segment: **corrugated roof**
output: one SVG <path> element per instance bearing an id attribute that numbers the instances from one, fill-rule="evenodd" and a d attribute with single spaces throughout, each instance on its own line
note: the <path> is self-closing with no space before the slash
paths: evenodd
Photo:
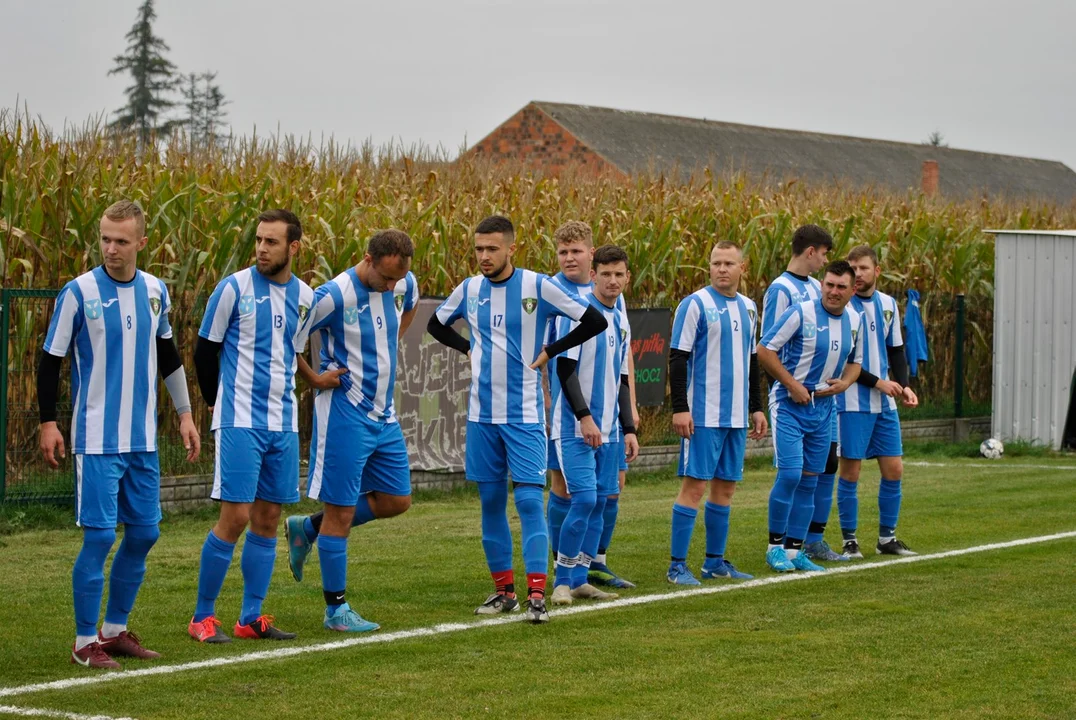
<path id="1" fill-rule="evenodd" d="M 756 177 L 764 175 L 778 179 L 797 178 L 812 182 L 834 182 L 899 190 L 920 187 L 923 161 L 936 160 L 939 167 L 939 193 L 946 197 L 965 198 L 987 195 L 1050 200 L 1066 204 L 1076 199 L 1076 173 L 1061 162 L 932 146 L 772 128 L 588 106 L 535 101 L 536 105 L 594 151 L 626 173 L 646 171 L 652 164 L 662 171 L 678 166 L 685 173 L 707 165 L 717 173 L 735 169 Z"/>

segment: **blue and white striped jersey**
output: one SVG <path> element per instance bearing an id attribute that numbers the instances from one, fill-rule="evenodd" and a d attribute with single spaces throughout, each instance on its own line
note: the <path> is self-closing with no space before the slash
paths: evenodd
<path id="1" fill-rule="evenodd" d="M 139 270 L 131 281 L 123 283 L 113 280 L 101 266 L 67 283 L 58 296 L 44 346 L 45 352 L 61 358 L 71 352 L 73 411 L 71 444 L 76 454 L 108 454 L 134 452 L 156 451 L 157 373 L 156 338 L 171 338 L 172 332 L 169 321 L 170 299 L 163 281 Z"/>
<path id="2" fill-rule="evenodd" d="M 621 376 L 628 373 L 628 356 L 631 340 L 630 325 L 619 301 L 611 308 L 604 305 L 592 293 L 587 296 L 589 303 L 605 316 L 608 325 L 605 331 L 582 344 L 565 352 L 564 357 L 577 361 L 577 373 L 581 391 L 594 421 L 602 433 L 602 443 L 619 442 L 621 433 L 619 418 L 619 395 Z M 558 377 L 550 374 L 552 404 L 550 439 L 556 440 L 565 437 L 582 437 L 581 431 Z M 564 331 L 565 335 L 579 324 L 572 322 Z M 557 322 L 568 321 L 558 317 Z"/>
<path id="3" fill-rule="evenodd" d="M 760 344 L 777 353 L 782 364 L 789 373 L 811 393 L 829 387 L 826 380 L 842 376 L 846 363 L 862 363 L 862 346 L 856 342 L 862 327 L 858 314 L 845 310 L 837 317 L 826 310 L 820 300 L 795 305 L 788 309 L 763 336 Z M 789 398 L 787 390 L 780 382 L 773 382 L 770 393 L 770 404 Z M 833 397 L 824 397 L 818 401 L 831 401 Z"/>
<path id="4" fill-rule="evenodd" d="M 764 335 L 789 307 L 803 302 L 821 299 L 821 285 L 817 279 L 810 277 L 805 281 L 790 272 L 786 271 L 773 281 L 767 289 L 763 301 L 763 312 L 761 334 Z"/>
<path id="5" fill-rule="evenodd" d="M 298 431 L 298 420 L 294 391 L 297 362 L 296 355 L 304 351 L 309 334 L 310 312 L 314 297 L 313 290 L 295 275 L 284 285 L 273 282 L 252 267 L 236 272 L 220 282 L 210 297 L 199 333 L 205 339 L 223 344 L 220 361 L 220 381 L 210 429 L 234 427 L 273 431 Z"/>
<path id="6" fill-rule="evenodd" d="M 688 361 L 688 401 L 694 423 L 700 427 L 743 428 L 749 426 L 749 380 L 750 358 L 756 351 L 757 306 L 752 300 L 739 293 L 730 299 L 708 285 L 681 301 L 675 313 L 670 348 L 690 353 Z"/>
<path id="7" fill-rule="evenodd" d="M 868 300 L 855 294 L 847 307 L 861 315 L 863 334 L 857 339 L 863 354 L 863 370 L 883 379 L 888 379 L 889 368 L 887 348 L 903 346 L 899 309 L 896 301 L 893 297 L 876 290 Z M 896 410 L 896 400 L 876 389 L 854 384 L 838 398 L 838 412 L 868 412 L 877 414 L 887 410 Z"/>
<path id="8" fill-rule="evenodd" d="M 545 343 L 547 345 L 566 335 L 574 325 L 574 321 L 562 316 L 554 316 L 548 322 L 548 330 L 546 334 Z M 561 272 L 551 278 L 560 285 L 570 294 L 574 294 L 586 302 L 593 290 L 593 283 L 577 284 L 570 280 Z M 552 383 L 556 376 L 556 358 L 551 358 L 546 367 L 546 371 Z M 627 316 L 626 304 L 622 295 L 617 297 L 616 308 Z"/>
<path id="9" fill-rule="evenodd" d="M 416 307 L 419 300 L 419 287 L 415 275 L 410 272 L 391 290 L 383 292 L 371 291 L 359 278 L 354 266 L 316 289 L 311 331 L 320 330 L 322 342 L 320 368 L 322 372 L 345 366 L 349 372 L 340 377 L 340 387 L 354 406 L 363 410 L 372 421 L 389 423 L 397 422 L 393 404 L 397 366 L 399 329 L 402 315 Z"/>
<path id="10" fill-rule="evenodd" d="M 495 283 L 480 275 L 465 279 L 436 310 L 438 320 L 447 326 L 461 318 L 467 322 L 470 332 L 472 377 L 469 398 L 468 421 L 495 424 L 518 423 L 546 423 L 539 371 L 528 368 L 541 351 L 549 320 L 555 314 L 579 320 L 588 306 L 586 302 L 567 292 L 548 276 L 516 267 L 512 276 L 503 282 Z"/>

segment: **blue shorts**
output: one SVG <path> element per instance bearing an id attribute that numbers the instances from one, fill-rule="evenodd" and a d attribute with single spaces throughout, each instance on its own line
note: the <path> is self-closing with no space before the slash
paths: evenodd
<path id="1" fill-rule="evenodd" d="M 886 410 L 881 413 L 857 412 L 839 413 L 839 435 L 838 456 L 849 459 L 860 460 L 881 457 L 899 457 L 903 455 L 898 413 L 894 410 Z"/>
<path id="2" fill-rule="evenodd" d="M 582 438 L 572 437 L 555 441 L 560 462 L 562 468 L 567 468 L 564 472 L 565 480 L 569 493 L 588 490 L 596 490 L 599 495 L 615 495 L 619 493 L 619 465 L 617 454 L 623 452 L 619 442 L 605 443 L 596 449 L 587 445 Z"/>
<path id="3" fill-rule="evenodd" d="M 834 400 L 827 398 L 828 402 L 816 401 L 803 405 L 798 404 L 790 400 L 782 400 L 770 406 L 772 436 L 775 450 L 774 463 L 780 469 L 799 469 L 808 473 L 820 474 L 824 472 L 828 461 L 831 445 L 834 439 L 833 428 L 833 417 L 836 413 Z"/>
<path id="4" fill-rule="evenodd" d="M 75 454 L 76 491 L 76 524 L 81 527 L 105 529 L 115 528 L 118 523 L 137 525 L 157 525 L 161 518 L 159 494 L 160 482 L 158 454 L 154 451 L 111 454 Z"/>
<path id="5" fill-rule="evenodd" d="M 742 481 L 747 434 L 747 428 L 696 427 L 691 439 L 681 439 L 681 443 L 678 476 L 705 480 L 718 479 L 728 481 Z"/>
<path id="6" fill-rule="evenodd" d="M 510 471 L 514 482 L 544 486 L 547 462 L 547 439 L 544 426 L 537 423 L 519 423 L 497 424 L 468 421 L 465 451 L 465 468 L 467 480 L 478 482 L 505 482 Z"/>
<path id="7" fill-rule="evenodd" d="M 561 466 L 557 456 L 556 441 L 548 439 L 547 458 L 547 469 L 559 472 L 561 471 Z M 624 437 L 622 434 L 617 444 L 619 445 L 619 453 L 618 472 L 626 472 L 629 467 L 626 457 L 626 451 L 625 446 Z"/>
<path id="8" fill-rule="evenodd" d="M 315 400 L 314 427 L 311 439 L 307 497 L 330 504 L 347 507 L 356 505 L 361 494 L 375 492 L 398 496 L 411 495 L 410 464 L 406 443 L 399 422 L 385 423 L 372 420 L 360 409 L 354 406 L 342 391 L 320 392 Z"/>
<path id="9" fill-rule="evenodd" d="M 236 503 L 250 503 L 257 499 L 272 503 L 285 504 L 298 502 L 299 444 L 298 433 L 289 431 L 273 431 L 231 427 L 217 429 L 214 433 L 216 443 L 213 487 L 211 499 Z"/>

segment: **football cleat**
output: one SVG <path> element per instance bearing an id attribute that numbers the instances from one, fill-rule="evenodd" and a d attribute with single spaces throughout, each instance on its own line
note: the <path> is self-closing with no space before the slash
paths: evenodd
<path id="1" fill-rule="evenodd" d="M 592 562 L 588 571 L 587 580 L 592 585 L 608 586 L 620 589 L 632 589 L 637 586 L 633 583 L 618 576 L 605 564 L 596 562 Z"/>
<path id="2" fill-rule="evenodd" d="M 233 633 L 236 638 L 251 639 L 291 640 L 296 638 L 297 634 L 282 631 L 272 625 L 275 617 L 268 615 L 261 615 L 249 624 L 241 625 L 237 620 Z"/>
<path id="3" fill-rule="evenodd" d="M 303 578 L 303 570 L 305 562 L 314 545 L 307 539 L 304 526 L 305 516 L 296 515 L 287 517 L 284 528 L 287 542 L 289 555 L 288 557 L 290 570 L 295 580 L 300 583 Z"/>
<path id="4" fill-rule="evenodd" d="M 813 543 L 806 543 L 803 547 L 803 551 L 810 559 L 825 562 L 837 562 L 848 561 L 852 558 L 848 555 L 835 552 L 824 539 Z"/>
<path id="5" fill-rule="evenodd" d="M 723 559 L 718 562 L 711 564 L 704 562 L 701 573 L 702 579 L 725 579 L 748 580 L 753 579 L 753 575 L 748 574 L 737 570 L 733 564 Z"/>
<path id="6" fill-rule="evenodd" d="M 863 555 L 858 544 L 858 540 L 853 539 L 849 540 L 846 540 L 843 545 L 843 554 L 847 556 L 851 559 L 862 559 Z"/>
<path id="7" fill-rule="evenodd" d="M 791 572 L 796 569 L 795 565 L 789 560 L 783 547 L 778 546 L 768 550 L 765 556 L 767 564 L 774 570 L 778 572 Z"/>
<path id="8" fill-rule="evenodd" d="M 667 572 L 667 579 L 669 583 L 688 586 L 697 586 L 702 584 L 693 575 L 684 562 L 672 562 Z"/>
<path id="9" fill-rule="evenodd" d="M 130 657 L 149 660 L 161 658 L 161 654 L 143 647 L 139 637 L 130 631 L 122 631 L 117 636 L 110 638 L 105 638 L 98 632 L 99 643 L 104 652 L 111 657 Z"/>
<path id="10" fill-rule="evenodd" d="M 554 587 L 550 600 L 554 606 L 567 606 L 572 604 L 573 600 L 572 592 L 570 586 L 565 584 L 561 584 Z"/>
<path id="11" fill-rule="evenodd" d="M 578 599 L 605 600 L 611 600 L 619 598 L 618 594 L 605 592 L 588 583 L 584 583 L 570 591 L 573 598 Z"/>
<path id="12" fill-rule="evenodd" d="M 380 626 L 373 622 L 365 620 L 346 603 L 338 607 L 333 614 L 326 608 L 324 619 L 324 626 L 328 629 L 341 632 L 367 632 L 378 630 Z"/>
<path id="13" fill-rule="evenodd" d="M 231 638 L 225 634 L 221 628 L 221 622 L 214 616 L 209 616 L 202 621 L 196 622 L 192 619 L 188 627 L 188 632 L 191 637 L 200 642 L 213 643 L 231 643 Z"/>
<path id="14" fill-rule="evenodd" d="M 796 570 L 810 572 L 823 572 L 827 569 L 822 566 L 815 564 L 804 552 L 800 551 L 795 557 L 790 560 L 791 564 Z"/>
<path id="15" fill-rule="evenodd" d="M 76 650 L 72 647 L 70 663 L 84 667 L 100 669 L 121 669 L 120 664 L 111 659 L 108 655 L 102 648 L 99 642 L 94 642 L 85 646 L 80 650 Z"/>
<path id="16" fill-rule="evenodd" d="M 473 614 L 480 615 L 492 615 L 511 612 L 519 610 L 519 603 L 517 599 L 500 593 L 494 593 L 488 597 L 486 601 L 475 610 Z"/>
<path id="17" fill-rule="evenodd" d="M 877 553 L 885 555 L 912 556 L 919 554 L 910 549 L 904 542 L 895 538 L 892 538 L 883 543 L 880 539 L 876 547 Z"/>
<path id="18" fill-rule="evenodd" d="M 540 597 L 528 598 L 525 616 L 528 621 L 534 624 L 540 624 L 549 622 L 549 615 L 546 608 L 545 599 Z"/>

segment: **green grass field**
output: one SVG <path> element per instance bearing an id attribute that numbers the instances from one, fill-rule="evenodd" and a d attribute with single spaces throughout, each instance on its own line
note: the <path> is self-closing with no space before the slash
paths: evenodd
<path id="1" fill-rule="evenodd" d="M 670 508 L 679 481 L 669 472 L 629 478 L 609 563 L 640 586 L 621 597 L 681 594 L 643 604 L 556 616 L 542 628 L 513 622 L 408 638 L 399 633 L 445 623 L 474 623 L 473 609 L 490 591 L 480 544 L 477 496 L 468 491 L 420 495 L 406 516 L 361 527 L 350 542 L 349 600 L 364 616 L 381 623 L 386 641 L 144 676 L 86 672 L 67 663 L 72 635 L 70 569 L 81 539 L 76 529 L 44 529 L 7 534 L 0 549 L 2 651 L 0 705 L 53 711 L 54 717 L 227 718 L 306 717 L 502 717 L 1051 718 L 1076 717 L 1076 637 L 1071 619 L 1076 573 L 1076 537 L 907 563 L 867 556 L 867 569 L 692 596 L 665 583 Z M 900 534 L 917 552 L 930 554 L 1076 530 L 1076 457 L 1016 457 L 992 463 L 933 455 L 909 456 Z M 280 627 L 301 633 L 295 644 L 236 641 L 225 647 L 200 646 L 185 636 L 194 601 L 200 546 L 213 518 L 212 510 L 167 517 L 130 626 L 166 658 L 156 663 L 124 661 L 125 672 L 355 639 L 321 629 L 322 599 L 315 553 L 300 585 L 288 573 L 283 537 L 266 611 L 276 615 Z M 766 500 L 773 472 L 753 462 L 735 502 L 728 557 L 761 579 L 775 577 L 764 566 Z M 240 606 L 238 553 L 217 608 L 229 631 Z M 861 541 L 874 544 L 876 479 L 861 486 Z M 71 678 L 92 680 L 89 684 L 10 694 L 2 689 Z M 702 554 L 703 530 L 700 518 L 689 563 L 697 569 Z M 829 538 L 838 539 L 835 507 Z"/>

